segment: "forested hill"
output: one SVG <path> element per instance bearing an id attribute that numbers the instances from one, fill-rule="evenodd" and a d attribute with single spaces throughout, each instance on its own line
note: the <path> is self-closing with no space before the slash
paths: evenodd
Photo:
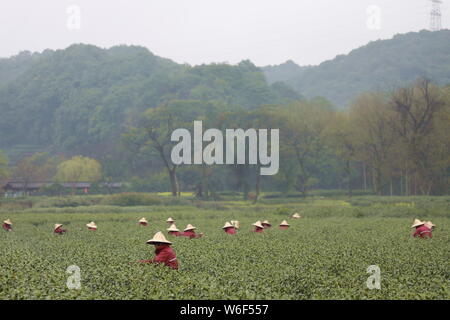
<path id="1" fill-rule="evenodd" d="M 339 56 L 318 66 L 300 67 L 291 61 L 279 66 L 259 68 L 249 61 L 243 61 L 237 65 L 215 64 L 196 66 L 183 65 L 154 55 L 146 48 L 135 46 L 120 46 L 104 49 L 92 45 L 76 44 L 62 50 L 46 50 L 41 53 L 23 52 L 13 57 L 0 59 L 0 148 L 7 151 L 12 162 L 27 153 L 44 150 L 63 153 L 88 155 L 109 154 L 111 150 L 116 149 L 119 139 L 130 119 L 136 119 L 146 109 L 164 105 L 174 100 L 205 101 L 219 103 L 231 109 L 253 109 L 266 104 L 275 104 L 319 96 L 325 97 L 339 107 L 343 107 L 360 93 L 372 90 L 390 90 L 399 85 L 406 85 L 420 76 L 425 76 L 440 84 L 450 84 L 450 30 L 435 32 L 424 31 L 397 36 L 390 40 L 375 41 L 344 56 Z"/>
<path id="2" fill-rule="evenodd" d="M 24 52 L 8 59 L 0 59 L 0 149 L 5 149 L 11 154 L 11 149 L 29 145 L 41 149 L 63 152 L 93 154 L 117 143 L 128 119 L 137 116 L 146 109 L 162 105 L 171 100 L 200 100 L 220 102 L 235 108 L 252 109 L 264 104 L 280 103 L 300 99 L 300 95 L 283 83 L 268 84 L 261 70 L 247 60 L 236 65 L 218 64 L 197 66 L 181 65 L 169 60 L 155 56 L 145 48 L 133 46 L 117 46 L 106 50 L 90 45 L 77 44 L 62 50 L 46 50 L 41 53 Z"/>
<path id="3" fill-rule="evenodd" d="M 444 85 L 450 83 L 450 30 L 444 30 L 436 32 L 424 31 L 416 33 L 410 33 L 396 36 L 392 39 L 375 41 L 367 45 L 352 51 L 347 55 L 339 55 L 335 59 L 324 62 L 317 66 L 301 67 L 290 61 L 280 65 L 264 67 L 263 69 L 269 82 L 285 81 L 306 97 L 323 96 L 339 107 L 344 107 L 360 93 L 373 90 L 390 90 L 398 86 L 412 83 L 418 76 L 425 76 L 438 83 Z"/>

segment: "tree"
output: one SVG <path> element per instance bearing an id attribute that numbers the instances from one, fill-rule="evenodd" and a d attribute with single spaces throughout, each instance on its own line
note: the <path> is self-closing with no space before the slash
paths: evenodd
<path id="1" fill-rule="evenodd" d="M 72 182 L 73 193 L 75 190 L 75 182 L 96 182 L 100 180 L 102 176 L 102 171 L 101 164 L 96 160 L 91 158 L 80 156 L 76 156 L 58 165 L 57 172 L 54 178 L 56 182 Z"/>
<path id="2" fill-rule="evenodd" d="M 56 168 L 58 164 L 64 158 L 58 157 L 51 157 L 48 153 L 44 152 L 39 152 L 34 154 L 19 161 L 12 174 L 13 178 L 23 183 L 24 188 L 25 190 L 30 182 L 41 182 L 50 180 L 56 172 Z"/>
<path id="3" fill-rule="evenodd" d="M 332 114 L 332 110 L 329 104 L 325 104 L 320 99 L 315 103 L 308 101 L 302 101 L 283 107 L 279 107 L 273 110 L 273 121 L 272 128 L 280 128 L 280 149 L 282 155 L 293 155 L 297 162 L 296 177 L 296 183 L 297 189 L 306 195 L 308 189 L 314 181 L 311 176 L 311 173 L 316 164 L 316 160 L 319 155 L 324 152 L 324 132 L 330 120 Z"/>
<path id="4" fill-rule="evenodd" d="M 6 156 L 2 150 L 0 150 L 0 188 L 4 186 L 5 182 L 6 182 L 10 175 L 10 170 L 8 166 L 8 160 Z"/>
<path id="5" fill-rule="evenodd" d="M 329 126 L 326 130 L 326 142 L 333 151 L 336 156 L 344 163 L 344 170 L 346 177 L 348 196 L 352 197 L 352 176 L 351 163 L 357 159 L 357 154 L 359 147 L 357 139 L 356 125 L 355 125 L 347 112 L 336 112 Z"/>
<path id="6" fill-rule="evenodd" d="M 194 120 L 201 120 L 214 117 L 213 115 L 217 113 L 221 105 L 213 102 L 209 102 L 194 100 L 173 100 L 162 106 L 155 108 L 151 108 L 143 113 L 135 126 L 129 128 L 128 132 L 123 135 L 124 142 L 132 144 L 139 152 L 153 157 L 156 156 L 160 159 L 169 176 L 171 186 L 171 190 L 173 197 L 179 195 L 179 184 L 177 174 L 177 169 L 179 165 L 173 163 L 171 157 L 171 151 L 175 143 L 171 141 L 171 135 L 175 129 L 182 128 L 189 130 L 192 126 Z"/>
<path id="7" fill-rule="evenodd" d="M 371 93 L 362 95 L 355 100 L 350 109 L 350 114 L 352 118 L 353 126 L 355 126 L 355 138 L 359 140 L 357 143 L 361 146 L 358 157 L 362 161 L 370 164 L 373 171 L 372 177 L 374 190 L 377 194 L 381 195 L 390 175 L 390 172 L 393 164 L 392 159 L 392 153 L 396 142 L 395 135 L 388 123 L 392 117 L 392 113 L 387 103 L 385 95 L 380 93 Z"/>
<path id="8" fill-rule="evenodd" d="M 422 78 L 416 81 L 415 85 L 397 90 L 391 95 L 389 103 L 394 114 L 389 123 L 393 129 L 403 142 L 406 155 L 406 160 L 410 165 L 406 171 L 413 171 L 415 176 L 414 183 L 414 193 L 417 194 L 417 188 L 419 188 L 422 194 L 429 195 L 433 190 L 439 176 L 435 170 L 438 164 L 435 160 L 436 152 L 441 148 L 438 144 L 442 143 L 436 133 L 436 122 L 446 103 L 444 96 L 443 90 L 431 84 L 429 80 Z M 407 190 L 412 189 L 406 179 Z"/>

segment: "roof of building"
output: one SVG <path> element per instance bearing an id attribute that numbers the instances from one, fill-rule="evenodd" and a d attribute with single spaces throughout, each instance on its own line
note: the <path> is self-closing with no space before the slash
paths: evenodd
<path id="1" fill-rule="evenodd" d="M 30 182 L 10 181 L 3 186 L 3 189 L 8 190 L 21 190 L 28 189 L 26 190 L 35 189 L 39 189 L 44 187 L 48 187 L 52 185 L 59 185 L 63 187 L 70 188 L 80 188 L 78 189 L 90 188 L 92 184 L 91 182 Z M 118 182 L 108 182 L 104 183 L 100 183 L 101 186 L 112 188 L 118 188 L 122 187 L 122 183 Z"/>

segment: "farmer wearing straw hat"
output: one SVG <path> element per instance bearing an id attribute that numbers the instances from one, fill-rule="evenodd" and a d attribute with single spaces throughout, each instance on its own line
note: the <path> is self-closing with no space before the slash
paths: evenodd
<path id="1" fill-rule="evenodd" d="M 264 227 L 261 223 L 260 221 L 256 221 L 258 222 L 251 224 L 256 227 L 255 228 L 253 231 L 258 233 L 262 233 L 264 231 Z"/>
<path id="2" fill-rule="evenodd" d="M 175 252 L 170 246 L 172 243 L 166 239 L 162 232 L 157 232 L 151 239 L 146 242 L 148 244 L 153 244 L 155 247 L 155 258 L 150 260 L 139 260 L 140 263 L 157 263 L 155 264 L 163 263 L 167 266 L 173 269 L 178 270 L 178 263 Z"/>
<path id="3" fill-rule="evenodd" d="M 191 239 L 195 238 L 199 238 L 203 236 L 205 234 L 201 233 L 197 234 L 196 235 L 195 230 L 197 228 L 190 224 L 188 224 L 184 230 L 184 232 L 180 235 L 187 237 Z"/>
<path id="4" fill-rule="evenodd" d="M 166 221 L 169 225 L 169 226 L 173 224 L 174 224 L 175 220 L 173 220 L 170 216 Z"/>
<path id="5" fill-rule="evenodd" d="M 148 220 L 147 222 L 146 218 L 142 217 L 144 218 L 142 218 L 139 220 L 139 224 L 143 226 L 147 226 L 148 224 Z"/>
<path id="6" fill-rule="evenodd" d="M 271 225 L 268 220 L 264 220 L 262 223 L 262 226 L 266 229 L 271 227 Z"/>
<path id="7" fill-rule="evenodd" d="M 294 213 L 292 217 L 292 218 L 297 219 L 301 218 L 301 217 L 298 213 Z"/>
<path id="8" fill-rule="evenodd" d="M 97 224 L 96 226 L 95 222 L 91 221 L 93 222 L 91 222 L 86 225 L 90 231 L 91 230 L 96 231 L 97 229 Z"/>
<path id="9" fill-rule="evenodd" d="M 181 234 L 179 230 L 179 228 L 178 230 L 175 224 L 171 224 L 169 228 L 167 230 L 169 235 L 176 236 L 181 236 Z"/>
<path id="10" fill-rule="evenodd" d="M 434 231 L 435 227 L 436 227 L 435 224 L 434 225 L 431 221 L 427 221 L 423 224 L 430 229 L 432 231 Z"/>
<path id="11" fill-rule="evenodd" d="M 290 225 L 288 224 L 286 220 L 284 220 L 280 223 L 279 227 L 281 230 L 285 230 L 289 228 Z"/>
<path id="12" fill-rule="evenodd" d="M 430 229 L 426 226 L 424 225 L 426 224 L 418 219 L 415 219 L 411 228 L 416 228 L 415 232 L 413 233 L 413 237 L 427 238 L 432 238 L 432 234 Z"/>
<path id="13" fill-rule="evenodd" d="M 12 223 L 10 219 L 6 219 L 8 220 L 3 221 L 3 225 L 2 226 L 5 231 L 12 231 Z"/>
<path id="14" fill-rule="evenodd" d="M 55 224 L 54 229 L 54 233 L 57 234 L 61 235 L 65 233 L 66 232 L 68 231 L 64 229 L 62 229 L 63 224 Z"/>
<path id="15" fill-rule="evenodd" d="M 222 229 L 228 234 L 236 234 L 236 232 L 235 225 L 234 227 L 231 223 L 227 222 L 226 222 L 223 228 L 222 226 Z"/>

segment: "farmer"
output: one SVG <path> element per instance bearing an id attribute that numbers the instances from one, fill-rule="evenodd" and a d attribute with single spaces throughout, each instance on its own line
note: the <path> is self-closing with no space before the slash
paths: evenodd
<path id="1" fill-rule="evenodd" d="M 279 227 L 281 230 L 285 230 L 289 228 L 290 225 L 288 224 L 286 220 L 284 220 L 280 223 Z"/>
<path id="2" fill-rule="evenodd" d="M 142 218 L 139 220 L 139 224 L 143 226 L 147 226 L 148 224 L 148 220 L 147 222 L 146 218 L 142 217 L 144 218 Z"/>
<path id="3" fill-rule="evenodd" d="M 301 218 L 301 217 L 298 213 L 294 213 L 292 217 L 292 218 L 297 219 Z"/>
<path id="4" fill-rule="evenodd" d="M 86 225 L 90 231 L 91 230 L 96 231 L 97 229 L 97 224 L 96 226 L 95 222 L 91 221 L 93 222 L 91 222 Z"/>
<path id="5" fill-rule="evenodd" d="M 180 235 L 187 237 L 191 239 L 195 238 L 199 238 L 203 236 L 203 233 L 196 234 L 195 231 L 195 229 L 197 228 L 190 224 L 188 224 L 184 230 L 184 232 Z"/>
<path id="6" fill-rule="evenodd" d="M 424 222 L 420 221 L 419 219 L 415 219 L 413 224 L 411 227 L 411 228 L 415 228 L 415 232 L 413 233 L 413 237 L 427 238 L 432 238 L 432 233 L 430 229 L 426 226 L 425 226 Z"/>
<path id="7" fill-rule="evenodd" d="M 169 226 L 173 224 L 174 224 L 175 220 L 173 220 L 170 216 L 166 221 L 169 225 Z"/>
<path id="8" fill-rule="evenodd" d="M 3 225 L 2 226 L 5 231 L 12 231 L 12 223 L 10 219 L 6 219 L 8 220 L 3 221 Z"/>
<path id="9" fill-rule="evenodd" d="M 179 230 L 179 228 L 178 230 L 175 224 L 172 224 L 167 230 L 169 235 L 176 236 L 181 236 L 181 234 Z"/>
<path id="10" fill-rule="evenodd" d="M 61 235 L 65 233 L 66 232 L 68 231 L 64 229 L 62 229 L 63 224 L 55 224 L 54 229 L 54 233 L 57 234 Z"/>
<path id="11" fill-rule="evenodd" d="M 435 231 L 434 230 L 436 226 L 437 225 L 434 225 L 431 221 L 427 221 L 423 224 L 430 229 L 431 231 Z"/>
<path id="12" fill-rule="evenodd" d="M 266 229 L 271 227 L 271 225 L 268 220 L 264 220 L 262 223 L 262 226 Z"/>
<path id="13" fill-rule="evenodd" d="M 264 227 L 261 223 L 260 221 L 256 221 L 258 222 L 251 224 L 254 226 L 255 226 L 254 232 L 261 233 L 264 231 Z"/>
<path id="14" fill-rule="evenodd" d="M 222 226 L 222 229 L 224 229 L 225 233 L 230 234 L 236 234 L 236 230 L 235 225 L 234 227 L 231 223 L 227 222 L 226 222 L 223 228 Z"/>
<path id="15" fill-rule="evenodd" d="M 148 244 L 153 244 L 155 247 L 155 258 L 150 260 L 139 260 L 140 263 L 157 263 L 155 264 L 163 263 L 167 266 L 173 269 L 178 269 L 178 263 L 175 252 L 170 246 L 172 243 L 166 239 L 162 232 L 157 232 L 151 239 L 146 242 Z"/>

